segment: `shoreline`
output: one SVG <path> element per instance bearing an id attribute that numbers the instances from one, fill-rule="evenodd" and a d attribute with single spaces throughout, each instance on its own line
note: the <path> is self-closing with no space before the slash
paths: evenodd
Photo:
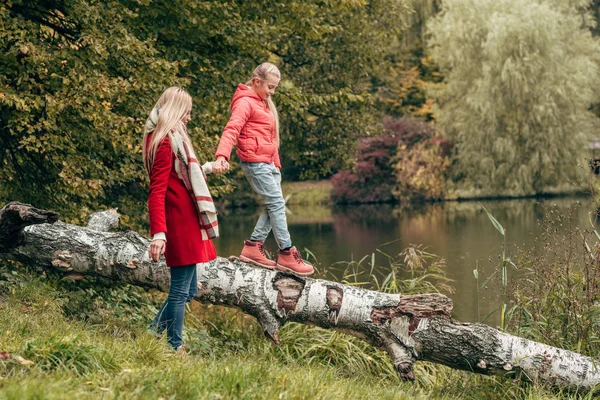
<path id="1" fill-rule="evenodd" d="M 283 195 L 286 200 L 286 205 L 291 206 L 301 205 L 302 206 L 345 206 L 386 204 L 399 205 L 403 205 L 399 201 L 370 202 L 334 203 L 331 199 L 331 194 L 333 187 L 330 180 L 322 180 L 318 181 L 309 181 L 283 182 L 282 187 Z M 461 202 L 490 201 L 518 200 L 527 199 L 538 199 L 542 200 L 547 199 L 572 197 L 575 198 L 583 198 L 591 196 L 588 190 L 583 190 L 579 189 L 569 191 L 560 189 L 555 191 L 549 191 L 538 194 L 524 195 L 474 195 L 470 196 L 450 195 L 443 199 L 405 204 L 409 207 L 417 207 L 427 204 Z"/>

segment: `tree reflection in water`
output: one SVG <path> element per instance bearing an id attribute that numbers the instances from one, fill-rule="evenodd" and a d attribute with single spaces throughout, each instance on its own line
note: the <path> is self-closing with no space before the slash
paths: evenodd
<path id="1" fill-rule="evenodd" d="M 531 199 L 492 201 L 435 203 L 413 208 L 400 208 L 387 204 L 377 204 L 337 207 L 291 207 L 288 216 L 289 227 L 294 245 L 301 249 L 307 248 L 316 256 L 321 273 L 325 270 L 339 280 L 346 265 L 336 263 L 342 261 L 357 261 L 367 256 L 362 273 L 370 273 L 371 254 L 375 253 L 375 265 L 382 268 L 373 272 L 384 277 L 390 261 L 382 252 L 394 257 L 412 244 L 423 245 L 429 252 L 443 256 L 447 260 L 448 276 L 454 280 L 455 292 L 452 296 L 455 302 L 454 317 L 466 321 L 477 321 L 477 284 L 472 271 L 478 266 L 482 276 L 490 276 L 498 264 L 502 246 L 502 237 L 492 225 L 481 205 L 485 206 L 504 227 L 506 231 L 509 255 L 515 246 L 536 247 L 536 237 L 543 231 L 539 222 L 549 210 L 549 204 L 554 212 L 573 215 L 574 222 L 583 227 L 589 227 L 589 211 L 594 209 L 591 200 L 580 199 L 581 207 L 571 210 L 577 199 L 562 198 L 542 201 Z M 244 239 L 249 237 L 261 210 L 238 212 L 231 210 L 227 215 L 221 214 L 221 236 L 215 243 L 221 256 L 238 255 Z M 495 308 L 499 287 L 493 282 L 480 290 L 479 313 L 483 317 Z M 266 243 L 273 250 L 278 249 L 271 236 Z M 495 323 L 494 317 L 486 322 Z"/>

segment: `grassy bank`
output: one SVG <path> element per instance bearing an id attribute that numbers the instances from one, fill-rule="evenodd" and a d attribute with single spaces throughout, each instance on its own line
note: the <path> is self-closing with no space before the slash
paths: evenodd
<path id="1" fill-rule="evenodd" d="M 517 195 L 510 193 L 491 193 L 481 190 L 458 190 L 454 188 L 450 188 L 443 201 L 453 202 L 458 201 L 505 200 L 510 199 L 545 198 L 550 198 L 576 196 L 589 196 L 591 192 L 594 197 L 600 198 L 600 185 L 595 179 L 591 184 L 582 182 L 578 185 L 565 185 L 549 189 L 543 193 L 527 195 Z M 287 206 L 293 206 L 292 211 L 297 209 L 301 215 L 304 209 L 310 209 L 313 207 L 320 209 L 334 205 L 331 197 L 333 186 L 330 180 L 322 180 L 316 181 L 282 182 L 282 190 Z M 328 216 L 321 212 L 321 219 Z M 412 206 L 424 204 L 422 202 L 418 202 Z M 399 204 L 394 201 L 390 204 Z M 355 204 L 366 204 L 364 203 L 352 203 Z"/>
<path id="2" fill-rule="evenodd" d="M 332 204 L 331 197 L 332 183 L 328 180 L 323 180 L 320 181 L 282 182 L 282 192 L 287 199 L 286 204 L 289 205 L 309 206 L 318 205 L 327 205 Z"/>
<path id="3" fill-rule="evenodd" d="M 418 363 L 416 367 L 417 382 L 405 383 L 399 380 L 386 354 L 356 339 L 340 333 L 294 324 L 284 327 L 281 333 L 282 346 L 275 346 L 267 341 L 253 319 L 233 310 L 193 303 L 186 320 L 185 341 L 190 349 L 184 357 L 169 350 L 164 340 L 156 339 L 144 331 L 165 295 L 107 281 L 87 278 L 75 283 L 52 273 L 47 275 L 23 267 L 1 266 L 0 272 L 0 399 L 198 399 L 447 399 L 550 399 L 562 397 L 535 386 L 522 386 L 509 381 L 475 375 L 427 363 Z M 419 286 L 419 281 L 413 281 L 397 289 L 404 291 Z"/>
<path id="4" fill-rule="evenodd" d="M 426 398 L 423 388 L 400 384 L 383 355 L 358 342 L 353 343 L 338 333 L 327 333 L 326 344 L 320 336 L 313 344 L 310 337 L 323 334 L 318 330 L 291 325 L 283 333 L 284 346 L 276 347 L 265 340 L 257 325 L 250 319 L 234 311 L 195 305 L 187 320 L 186 341 L 192 350 L 184 357 L 171 352 L 164 342 L 145 333 L 145 327 L 151 318 L 162 296 L 150 295 L 139 289 L 128 287 L 114 288 L 102 282 L 76 283 L 61 280 L 57 277 L 39 278 L 33 271 L 9 270 L 3 268 L 4 289 L 0 303 L 0 377 L 0 399 L 46 398 L 161 398 L 264 398 L 268 399 L 295 398 L 311 399 L 316 398 L 338 399 L 376 397 L 381 399 L 404 398 Z"/>

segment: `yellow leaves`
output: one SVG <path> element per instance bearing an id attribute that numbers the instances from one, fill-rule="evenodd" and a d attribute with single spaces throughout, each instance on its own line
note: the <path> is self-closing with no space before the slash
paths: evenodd
<path id="1" fill-rule="evenodd" d="M 313 125 L 315 124 L 318 118 L 318 117 L 312 114 L 308 113 L 306 113 L 305 118 L 305 120 L 309 123 Z"/>
<path id="2" fill-rule="evenodd" d="M 413 198 L 428 199 L 439 199 L 444 197 L 445 189 L 446 173 L 450 164 L 448 158 L 443 156 L 439 145 L 429 142 L 420 142 L 407 150 L 407 146 L 403 144 L 399 146 L 398 151 L 399 160 L 395 166 L 397 176 L 396 180 L 398 184 L 394 191 L 394 195 L 400 198 L 409 199 Z"/>
<path id="3" fill-rule="evenodd" d="M 92 188 L 90 189 L 98 190 L 100 187 L 99 181 L 88 181 L 88 187 Z"/>
<path id="4" fill-rule="evenodd" d="M 413 114 L 414 116 L 419 117 L 425 118 L 429 120 L 435 120 L 435 116 L 433 111 L 434 101 L 433 99 L 427 99 L 425 103 L 422 104 L 420 108 L 416 109 Z"/>
<path id="5" fill-rule="evenodd" d="M 34 365 L 35 363 L 35 362 L 25 359 L 24 358 L 20 356 L 16 356 L 15 359 L 18 362 L 22 365 L 25 366 L 29 367 Z"/>
<path id="6" fill-rule="evenodd" d="M 2 351 L 4 352 L 0 352 L 0 360 L 8 360 L 13 359 L 23 366 L 31 367 L 31 366 L 35 365 L 35 362 L 24 358 L 21 356 L 13 356 L 7 352 Z"/>

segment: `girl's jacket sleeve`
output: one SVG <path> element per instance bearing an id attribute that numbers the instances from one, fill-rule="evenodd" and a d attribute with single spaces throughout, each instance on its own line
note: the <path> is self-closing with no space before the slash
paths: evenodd
<path id="1" fill-rule="evenodd" d="M 167 136 L 161 143 L 158 148 L 155 157 L 150 176 L 150 186 L 148 202 L 150 225 L 150 235 L 160 232 L 167 232 L 166 220 L 165 201 L 170 173 L 173 166 L 173 152 L 171 147 L 169 138 Z"/>
<path id="2" fill-rule="evenodd" d="M 232 107 L 232 114 L 225 128 L 215 155 L 216 157 L 223 156 L 229 161 L 232 148 L 237 142 L 237 140 L 242 129 L 250 117 L 251 113 L 251 106 L 248 100 L 241 98 L 234 103 Z"/>

